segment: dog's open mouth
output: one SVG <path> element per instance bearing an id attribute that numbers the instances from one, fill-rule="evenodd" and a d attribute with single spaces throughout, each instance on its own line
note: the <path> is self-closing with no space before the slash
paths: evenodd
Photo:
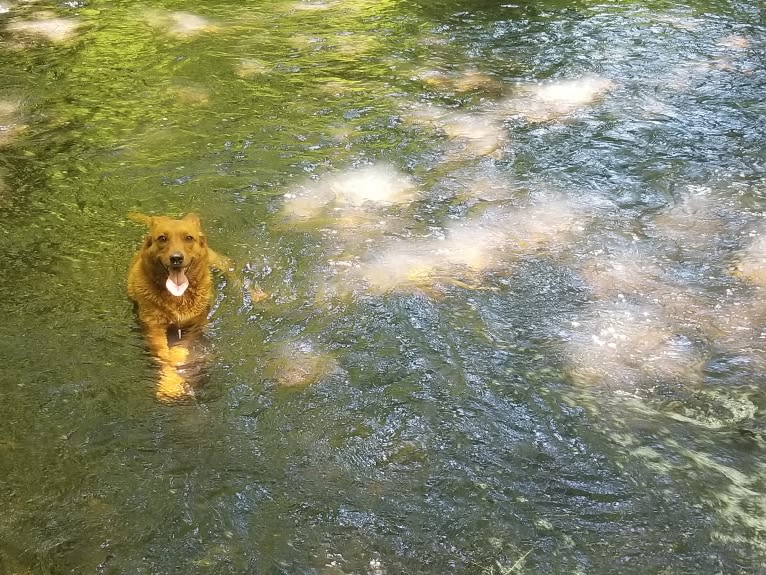
<path id="1" fill-rule="evenodd" d="M 171 294 L 178 297 L 182 296 L 189 286 L 189 281 L 185 272 L 186 268 L 182 267 L 170 267 L 168 270 L 168 278 L 166 282 L 166 287 Z"/>

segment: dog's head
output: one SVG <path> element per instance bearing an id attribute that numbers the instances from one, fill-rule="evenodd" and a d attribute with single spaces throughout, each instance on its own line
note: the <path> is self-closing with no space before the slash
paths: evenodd
<path id="1" fill-rule="evenodd" d="M 142 248 L 143 257 L 156 271 L 159 276 L 163 269 L 167 276 L 165 284 L 168 291 L 175 296 L 182 296 L 190 284 L 186 271 L 193 266 L 208 266 L 207 244 L 199 219 L 195 214 L 188 214 L 179 220 L 161 216 L 145 216 L 131 213 L 131 218 L 146 224 L 149 230 Z"/>

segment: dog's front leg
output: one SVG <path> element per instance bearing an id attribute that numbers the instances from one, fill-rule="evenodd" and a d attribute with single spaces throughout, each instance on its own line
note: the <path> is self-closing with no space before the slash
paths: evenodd
<path id="1" fill-rule="evenodd" d="M 167 401 L 186 396 L 188 384 L 186 380 L 177 368 L 188 360 L 189 350 L 183 345 L 169 346 L 167 335 L 167 327 L 161 327 L 145 325 L 146 340 L 150 351 L 159 365 L 160 373 L 155 393 L 157 398 L 162 401 Z"/>
<path id="2" fill-rule="evenodd" d="M 146 323 L 144 327 L 147 344 L 151 353 L 160 363 L 173 366 L 179 366 L 184 364 L 188 358 L 189 352 L 187 348 L 183 346 L 169 346 L 167 335 L 167 326 L 159 326 Z"/>

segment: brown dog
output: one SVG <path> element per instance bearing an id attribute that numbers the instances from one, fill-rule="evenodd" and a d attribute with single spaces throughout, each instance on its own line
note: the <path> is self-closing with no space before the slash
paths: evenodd
<path id="1" fill-rule="evenodd" d="M 186 363 L 189 355 L 188 342 L 197 335 L 205 324 L 213 295 L 211 267 L 228 272 L 228 260 L 209 248 L 198 217 L 191 213 L 178 220 L 166 217 L 131 214 L 131 219 L 146 224 L 149 228 L 148 234 L 132 261 L 127 280 L 128 295 L 136 304 L 138 318 L 144 330 L 149 350 L 160 365 L 161 373 L 156 393 L 159 399 L 173 399 L 187 394 L 187 382 L 177 369 Z M 172 346 L 169 342 L 169 334 L 172 341 L 178 339 Z"/>

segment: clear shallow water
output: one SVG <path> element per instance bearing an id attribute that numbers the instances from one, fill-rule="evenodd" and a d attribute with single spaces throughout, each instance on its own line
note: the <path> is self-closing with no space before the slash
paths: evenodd
<path id="1" fill-rule="evenodd" d="M 10 573 L 760 573 L 764 562 L 764 319 L 764 10 L 752 4 L 441 4 L 341 1 L 322 4 L 270 2 L 232 5 L 167 3 L 161 5 L 1 3 L 0 16 L 0 280 L 3 401 L 0 405 L 0 570 Z M 195 401 L 167 406 L 153 399 L 154 367 L 146 354 L 123 288 L 126 267 L 143 231 L 125 217 L 132 210 L 164 214 L 200 213 L 212 243 L 272 296 L 259 304 L 222 284 L 209 333 L 210 362 Z"/>

